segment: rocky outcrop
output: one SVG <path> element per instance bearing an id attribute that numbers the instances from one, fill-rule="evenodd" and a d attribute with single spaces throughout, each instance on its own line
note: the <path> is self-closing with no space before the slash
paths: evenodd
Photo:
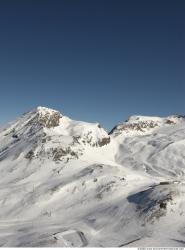
<path id="1" fill-rule="evenodd" d="M 126 122 L 122 124 L 120 124 L 115 127 L 111 130 L 110 134 L 113 134 L 115 131 L 117 135 L 118 134 L 122 132 L 123 131 L 137 131 L 144 132 L 145 129 L 149 129 L 154 128 L 158 126 L 158 123 L 153 121 L 139 121 L 141 122 L 133 123 L 128 123 Z"/>
<path id="2" fill-rule="evenodd" d="M 59 126 L 61 115 L 58 111 L 50 111 L 50 112 L 46 110 L 44 111 L 46 112 L 38 112 L 38 121 L 40 125 L 47 128 L 51 128 L 54 127 Z"/>
<path id="3" fill-rule="evenodd" d="M 101 147 L 110 143 L 110 137 L 106 137 L 104 138 L 98 142 L 98 145 Z"/>

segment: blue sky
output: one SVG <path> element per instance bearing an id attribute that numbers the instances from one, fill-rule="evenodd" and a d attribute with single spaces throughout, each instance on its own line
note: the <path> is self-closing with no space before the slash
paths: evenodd
<path id="1" fill-rule="evenodd" d="M 10 121 L 24 112 L 38 106 L 45 106 L 57 109 L 74 119 L 95 122 L 99 121 L 105 128 L 110 129 L 118 122 L 126 119 L 131 115 L 136 114 L 165 116 L 176 113 L 185 114 L 185 0 L 177 0 L 93 0 L 0 0 L 0 7 L 0 124 Z"/>

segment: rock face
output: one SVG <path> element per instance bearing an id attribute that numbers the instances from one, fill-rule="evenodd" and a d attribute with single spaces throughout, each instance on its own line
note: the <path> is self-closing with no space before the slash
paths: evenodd
<path id="1" fill-rule="evenodd" d="M 39 122 L 41 126 L 48 128 L 53 128 L 59 126 L 60 122 L 60 118 L 62 118 L 62 115 L 57 111 L 56 111 L 49 109 L 39 107 L 38 109 L 37 107 L 38 113 L 38 122 Z"/>
<path id="2" fill-rule="evenodd" d="M 110 133 L 111 134 L 115 133 L 116 135 L 120 134 L 124 131 L 128 133 L 130 132 L 128 131 L 136 131 L 145 132 L 147 128 L 148 129 L 152 129 L 158 126 L 159 126 L 157 122 L 151 121 L 139 121 L 141 122 L 126 123 L 120 124 L 115 127 L 114 128 Z"/>
<path id="3" fill-rule="evenodd" d="M 106 145 L 110 143 L 110 137 L 104 137 L 106 138 L 102 138 L 102 140 L 98 141 L 98 144 L 100 147 Z"/>

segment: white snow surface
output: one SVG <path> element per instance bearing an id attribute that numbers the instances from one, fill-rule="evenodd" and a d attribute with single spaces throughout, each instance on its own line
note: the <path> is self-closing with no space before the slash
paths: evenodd
<path id="1" fill-rule="evenodd" d="M 58 111 L 42 107 L 39 107 L 29 112 L 24 114 L 15 121 L 0 129 L 0 202 L 1 206 L 0 213 L 0 246 L 7 247 L 32 247 L 36 246 L 55 247 L 81 247 L 168 246 L 185 246 L 185 117 L 176 115 L 164 118 L 140 116 L 132 116 L 125 122 L 118 124 L 109 134 L 97 123 L 90 123 L 79 121 L 75 121 L 59 113 Z"/>

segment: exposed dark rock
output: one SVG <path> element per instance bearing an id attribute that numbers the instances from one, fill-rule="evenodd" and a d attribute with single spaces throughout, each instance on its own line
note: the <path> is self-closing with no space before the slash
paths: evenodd
<path id="1" fill-rule="evenodd" d="M 30 160 L 34 157 L 34 153 L 33 150 L 30 150 L 25 156 L 25 158 Z"/>
<path id="2" fill-rule="evenodd" d="M 61 114 L 58 112 L 54 112 L 51 114 L 48 112 L 44 113 L 46 114 L 39 114 L 38 119 L 38 120 L 40 124 L 40 125 L 45 127 L 50 128 L 54 127 L 59 126 L 60 118 L 61 118 Z"/>
<path id="3" fill-rule="evenodd" d="M 54 161 L 62 160 L 60 159 L 65 156 L 70 155 L 73 157 L 71 158 L 78 158 L 77 152 L 76 154 L 74 151 L 72 151 L 70 147 L 66 148 L 65 149 L 60 147 L 61 148 L 54 148 L 52 152 Z"/>
<path id="4" fill-rule="evenodd" d="M 120 124 L 116 126 L 110 131 L 109 135 L 113 134 L 115 132 L 116 134 L 120 134 L 123 131 L 133 130 L 138 131 L 144 132 L 144 129 L 149 128 L 154 128 L 158 126 L 158 123 L 153 121 L 137 121 L 139 122 L 131 123 L 126 123 L 126 122 L 122 124 Z"/>
<path id="5" fill-rule="evenodd" d="M 167 124 L 174 124 L 176 123 L 168 119 L 164 122 Z"/>
<path id="6" fill-rule="evenodd" d="M 164 182 L 160 182 L 159 185 L 167 185 L 171 183 L 168 181 L 162 181 Z"/>
<path id="7" fill-rule="evenodd" d="M 160 208 L 162 209 L 166 209 L 167 203 L 164 201 L 163 200 L 160 204 Z"/>
<path id="8" fill-rule="evenodd" d="M 103 138 L 100 142 L 99 140 L 98 144 L 100 147 L 106 145 L 110 143 L 110 137 L 105 137 L 107 138 Z"/>
<path id="9" fill-rule="evenodd" d="M 42 143 L 45 143 L 46 142 L 46 138 L 43 138 L 42 141 Z"/>

